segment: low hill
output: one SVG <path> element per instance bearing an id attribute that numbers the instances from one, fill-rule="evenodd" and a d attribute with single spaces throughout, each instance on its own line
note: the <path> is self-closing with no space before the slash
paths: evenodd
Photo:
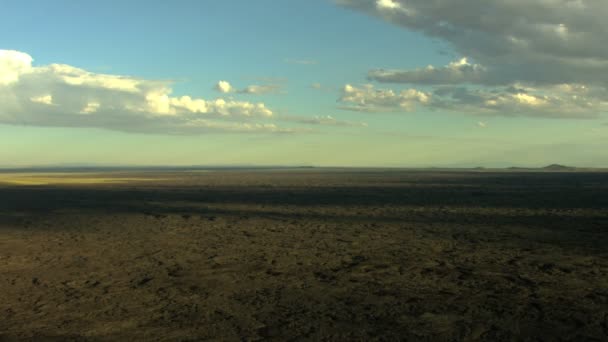
<path id="1" fill-rule="evenodd" d="M 543 170 L 550 171 L 575 171 L 576 169 L 575 167 L 571 167 L 558 164 L 552 164 L 542 168 Z"/>

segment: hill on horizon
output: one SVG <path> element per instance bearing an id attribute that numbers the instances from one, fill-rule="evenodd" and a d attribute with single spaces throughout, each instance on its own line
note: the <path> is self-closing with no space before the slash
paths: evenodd
<path id="1" fill-rule="evenodd" d="M 576 167 L 572 167 L 559 164 L 552 164 L 542 168 L 543 170 L 554 171 L 569 171 L 578 169 Z"/>

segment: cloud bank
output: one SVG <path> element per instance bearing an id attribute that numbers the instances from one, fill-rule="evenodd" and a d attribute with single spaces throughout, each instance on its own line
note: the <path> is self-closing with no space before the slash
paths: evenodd
<path id="1" fill-rule="evenodd" d="M 366 127 L 369 125 L 364 122 L 351 121 L 345 120 L 340 120 L 335 118 L 330 115 L 324 116 L 303 117 L 297 116 L 284 116 L 282 119 L 286 121 L 294 122 L 302 124 L 311 125 L 329 126 L 344 127 Z"/>
<path id="2" fill-rule="evenodd" d="M 445 66 L 432 66 L 402 70 L 369 70 L 368 79 L 375 82 L 401 84 L 429 89 L 433 96 L 425 105 L 432 109 L 446 109 L 498 115 L 518 115 L 550 117 L 590 118 L 606 112 L 608 107 L 608 45 L 601 43 L 608 32 L 608 7 L 604 1 L 595 0 L 344 0 L 335 0 L 340 5 L 370 14 L 391 23 L 445 42 L 462 58 Z M 385 107 L 377 103 L 357 106 L 371 109 Z M 389 103 L 388 108 L 398 108 Z"/>
<path id="3" fill-rule="evenodd" d="M 0 123 L 22 125 L 103 128 L 131 132 L 182 134 L 196 134 L 208 132 L 291 132 L 295 129 L 279 127 L 267 120 L 274 119 L 274 114 L 265 104 L 219 98 L 210 100 L 187 96 L 172 96 L 171 82 L 141 79 L 129 76 L 93 73 L 86 70 L 63 64 L 53 64 L 42 66 L 32 66 L 32 56 L 22 52 L 9 50 L 0 50 Z"/>

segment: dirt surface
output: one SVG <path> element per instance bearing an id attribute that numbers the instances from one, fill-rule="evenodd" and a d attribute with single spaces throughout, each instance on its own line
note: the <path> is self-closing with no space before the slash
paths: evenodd
<path id="1" fill-rule="evenodd" d="M 0 178 L 0 341 L 31 340 L 253 341 L 257 340 L 384 341 L 560 341 L 608 341 L 608 173 L 558 173 L 432 172 L 325 170 L 266 171 L 262 172 L 117 173 L 82 175 L 41 175 L 45 182 L 36 182 L 35 175 L 20 175 L 20 183 Z M 83 181 L 86 177 L 104 182 Z"/>

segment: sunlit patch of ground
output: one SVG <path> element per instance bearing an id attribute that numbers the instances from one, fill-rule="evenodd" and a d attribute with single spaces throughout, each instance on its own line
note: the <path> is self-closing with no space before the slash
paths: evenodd
<path id="1" fill-rule="evenodd" d="M 0 174 L 0 184 L 24 185 L 28 186 L 43 185 L 51 185 L 56 184 L 67 185 L 72 184 L 76 185 L 97 184 L 110 184 L 147 181 L 158 181 L 158 178 L 132 177 L 110 176 L 106 175 L 102 176 L 95 174 L 73 173 L 55 173 L 49 174 L 35 173 L 7 173 L 5 174 Z"/>

